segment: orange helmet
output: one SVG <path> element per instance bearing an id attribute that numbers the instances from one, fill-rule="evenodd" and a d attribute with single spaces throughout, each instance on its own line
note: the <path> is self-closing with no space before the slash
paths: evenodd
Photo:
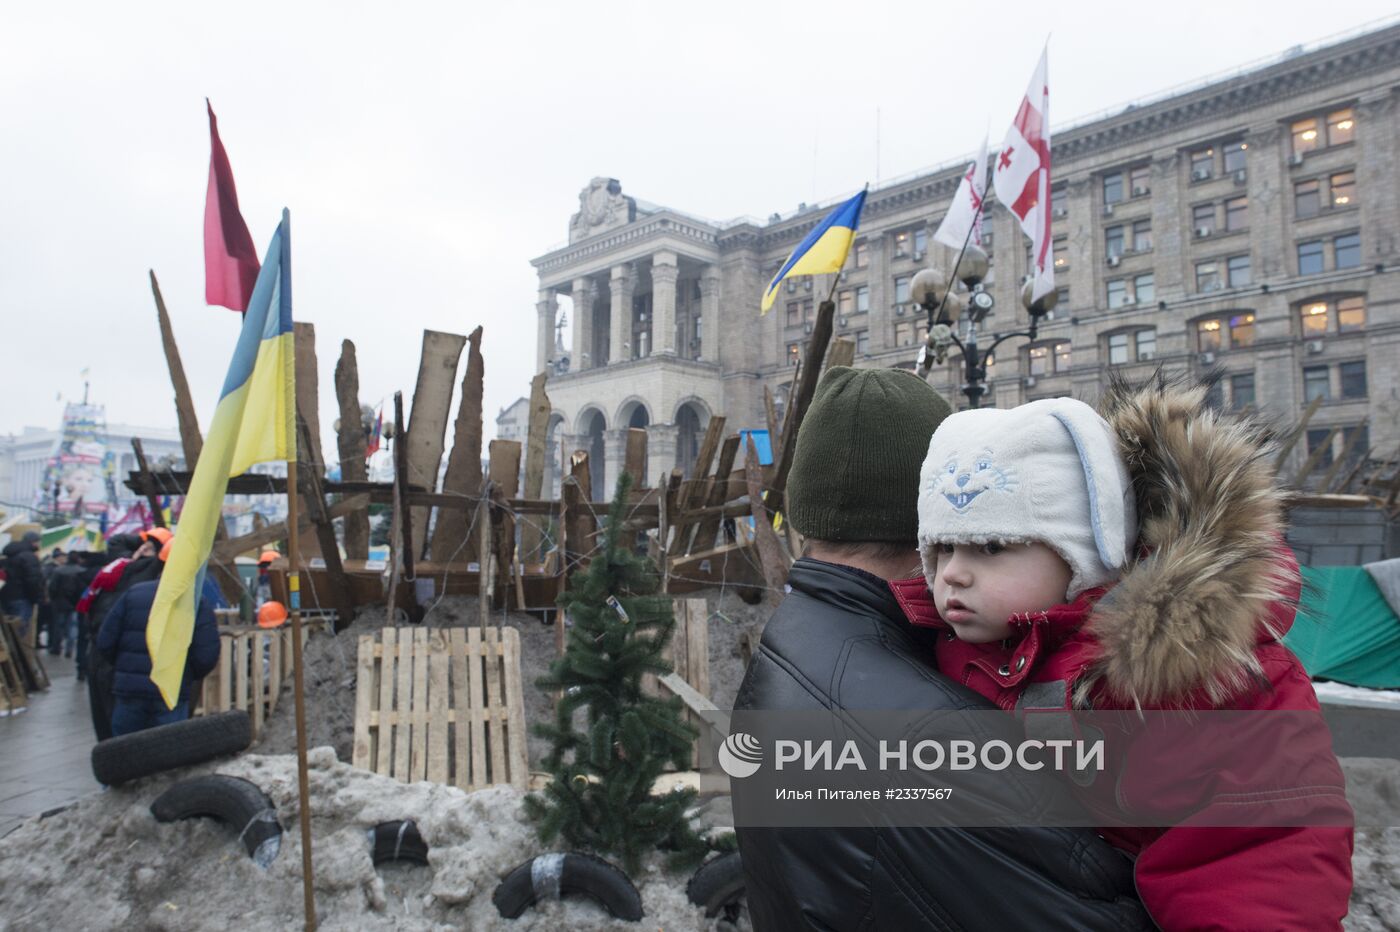
<path id="1" fill-rule="evenodd" d="M 269 564 L 280 558 L 281 554 L 274 550 L 266 550 L 261 553 L 257 561 L 259 565 Z"/>
<path id="2" fill-rule="evenodd" d="M 260 628 L 277 628 L 286 621 L 288 616 L 286 608 L 282 603 L 275 601 L 268 601 L 259 608 L 257 616 L 257 623 Z"/>
<path id="3" fill-rule="evenodd" d="M 172 534 L 163 544 L 158 555 L 160 561 L 164 562 L 168 561 L 169 556 L 172 550 L 174 538 Z"/>
<path id="4" fill-rule="evenodd" d="M 167 528 L 161 527 L 154 527 L 141 532 L 140 536 L 143 541 L 148 541 L 153 540 L 163 545 L 169 542 L 173 537 L 173 532 Z"/>

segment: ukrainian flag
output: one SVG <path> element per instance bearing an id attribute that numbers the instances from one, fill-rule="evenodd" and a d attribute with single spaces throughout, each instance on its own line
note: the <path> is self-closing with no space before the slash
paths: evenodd
<path id="1" fill-rule="evenodd" d="M 172 709 L 179 700 L 179 692 L 192 635 L 196 608 L 229 478 L 244 473 L 252 464 L 274 460 L 296 461 L 295 424 L 295 374 L 290 269 L 289 214 L 285 209 L 254 287 L 223 389 L 188 491 L 172 549 L 162 575 L 146 629 L 148 651 L 152 659 L 151 679 Z"/>
<path id="2" fill-rule="evenodd" d="M 867 191 L 863 191 L 839 206 L 808 234 L 790 255 L 767 287 L 762 299 L 761 313 L 766 314 L 775 302 L 781 283 L 789 277 L 839 272 L 845 262 L 859 222 Z"/>

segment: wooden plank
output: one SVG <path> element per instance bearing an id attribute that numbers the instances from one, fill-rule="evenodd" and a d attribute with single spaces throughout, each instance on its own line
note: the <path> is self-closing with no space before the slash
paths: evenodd
<path id="1" fill-rule="evenodd" d="M 1316 447 L 1307 458 L 1299 471 L 1295 475 L 1293 481 L 1295 485 L 1301 486 L 1306 482 L 1307 478 L 1323 456 L 1330 451 L 1333 441 L 1339 430 L 1334 427 L 1328 434 L 1325 440 Z"/>
<path id="2" fill-rule="evenodd" d="M 539 499 L 542 493 L 547 446 L 546 441 L 552 407 L 546 391 L 547 371 L 537 373 L 531 381 L 524 463 L 522 495 L 526 498 Z M 541 538 L 540 527 L 535 522 L 525 522 L 521 528 L 521 549 L 524 561 L 537 562 Z"/>
<path id="3" fill-rule="evenodd" d="M 684 600 L 687 617 L 686 635 L 687 639 L 687 668 L 683 675 L 688 683 L 703 695 L 710 696 L 710 674 L 708 624 L 708 606 L 705 598 L 689 598 Z"/>
<path id="4" fill-rule="evenodd" d="M 826 362 L 826 369 L 838 366 L 851 367 L 854 363 L 855 343 L 851 340 L 843 338 L 837 338 L 831 342 Z"/>
<path id="5" fill-rule="evenodd" d="M 410 750 L 412 703 L 413 645 L 411 629 L 402 629 L 397 644 L 397 693 L 394 706 L 389 709 L 396 714 L 394 756 L 390 777 L 403 782 L 410 782 Z"/>
<path id="6" fill-rule="evenodd" d="M 317 464 L 324 463 L 320 443 L 318 379 L 318 365 L 315 347 L 315 329 L 313 323 L 297 320 L 294 324 L 294 341 L 296 397 L 296 412 L 305 418 L 311 439 L 310 446 L 301 450 L 301 457 Z M 321 555 L 322 544 L 314 535 L 307 537 L 299 537 L 299 548 L 304 559 L 311 559 Z M 309 520 L 308 504 L 304 499 L 298 502 L 299 521 Z"/>
<path id="7" fill-rule="evenodd" d="M 300 458 L 295 465 L 298 481 L 299 503 L 306 504 L 306 512 L 313 522 L 330 584 L 329 598 L 338 613 L 334 628 L 338 632 L 348 627 L 354 619 L 355 605 L 353 590 L 345 574 L 333 525 L 328 515 L 320 482 L 323 466 L 317 461 L 307 462 Z M 308 423 L 299 412 L 296 418 L 301 449 L 310 450 L 312 446 Z"/>
<path id="8" fill-rule="evenodd" d="M 413 543 L 415 537 L 413 528 L 414 515 L 404 498 L 409 480 L 408 473 L 408 439 L 403 430 L 404 418 L 401 392 L 394 392 L 394 402 L 396 431 L 394 442 L 395 485 L 399 492 L 397 504 L 401 536 L 392 542 L 398 547 L 398 557 L 402 578 L 409 580 L 415 578 L 414 566 L 418 555 Z"/>
<path id="9" fill-rule="evenodd" d="M 251 654 L 251 690 L 250 701 L 252 721 L 252 732 L 255 740 L 261 734 L 264 718 L 266 691 L 265 657 L 263 647 L 266 637 L 262 631 L 247 635 Z"/>
<path id="10" fill-rule="evenodd" d="M 228 562 L 239 556 L 272 543 L 287 539 L 288 533 L 286 521 L 279 521 L 242 536 L 214 543 L 212 554 L 213 558 L 222 562 Z M 340 518 L 356 510 L 366 510 L 371 500 L 369 494 L 359 493 L 328 506 L 326 513 L 329 519 Z M 315 526 L 308 517 L 299 528 L 302 534 L 310 534 Z"/>
<path id="11" fill-rule="evenodd" d="M 373 770 L 372 749 L 369 722 L 370 714 L 373 709 L 374 673 L 373 635 L 359 637 L 356 678 L 356 704 L 352 758 L 352 766 L 367 770 Z"/>
<path id="12" fill-rule="evenodd" d="M 515 558 L 515 521 L 506 504 L 506 499 L 513 497 L 518 493 L 522 446 L 518 441 L 492 440 L 489 446 L 489 495 L 492 505 L 490 513 L 493 536 L 492 553 L 495 559 L 495 581 L 496 605 L 503 608 L 520 607 L 513 604 L 513 594 L 509 574 Z"/>
<path id="13" fill-rule="evenodd" d="M 676 500 L 676 506 L 670 517 L 674 528 L 667 552 L 672 557 L 682 555 L 690 548 L 690 538 L 694 525 L 687 513 L 704 502 L 705 489 L 703 481 L 709 474 L 715 454 L 724 435 L 725 416 L 715 415 L 710 418 L 691 475 L 692 482 L 682 485 Z"/>
<path id="14" fill-rule="evenodd" d="M 781 426 L 777 418 L 775 401 L 770 387 L 765 383 L 764 388 L 764 400 L 765 418 L 770 440 L 770 446 L 780 440 L 780 434 Z"/>
<path id="15" fill-rule="evenodd" d="M 570 572 L 578 566 L 579 560 L 593 549 L 596 526 L 594 515 L 588 504 L 591 500 L 591 480 L 588 452 L 576 449 L 569 458 L 569 474 L 564 481 L 561 496 L 568 513 L 567 541 L 568 547 L 565 563 Z"/>
<path id="16" fill-rule="evenodd" d="M 1320 406 L 1323 399 L 1319 396 L 1310 403 L 1303 413 L 1298 423 L 1281 447 L 1273 465 L 1276 472 L 1281 472 L 1283 467 L 1297 442 L 1304 435 L 1306 428 L 1312 417 Z"/>
<path id="17" fill-rule="evenodd" d="M 248 710 L 249 671 L 248 640 L 247 635 L 239 635 L 233 639 L 234 649 L 235 685 L 233 704 L 232 708 L 242 710 Z"/>
<path id="18" fill-rule="evenodd" d="M 706 696 L 702 695 L 674 672 L 660 677 L 660 683 L 674 694 L 680 697 L 688 709 L 702 716 L 708 722 L 722 741 L 728 734 L 730 717 L 721 710 Z"/>
<path id="19" fill-rule="evenodd" d="M 485 674 L 482 657 L 483 650 L 482 633 L 493 629 L 483 626 L 467 628 L 468 644 L 467 660 L 470 703 L 468 710 L 470 716 L 471 750 L 470 785 L 478 787 L 488 783 L 485 720 Z"/>
<path id="20" fill-rule="evenodd" d="M 427 779 L 427 734 L 429 717 L 428 670 L 429 664 L 427 630 L 420 626 L 413 629 L 412 636 L 414 663 L 413 670 L 412 725 L 410 767 L 410 782 L 417 782 Z"/>
<path id="21" fill-rule="evenodd" d="M 286 628 L 276 630 L 270 639 L 269 650 L 269 668 L 270 672 L 269 695 L 269 716 L 274 712 L 279 699 L 281 686 L 286 672 L 283 665 L 289 662 L 289 659 L 284 660 L 283 653 L 283 644 Z"/>
<path id="22" fill-rule="evenodd" d="M 337 449 L 342 481 L 364 481 L 368 479 L 366 455 L 367 446 L 358 393 L 359 387 L 356 348 L 352 340 L 344 339 L 334 373 L 334 381 L 340 414 L 337 436 Z M 345 552 L 348 559 L 368 559 L 369 521 L 366 499 L 366 506 L 348 512 L 343 520 Z"/>
<path id="23" fill-rule="evenodd" d="M 428 490 L 436 490 L 445 441 L 445 433 L 453 395 L 456 371 L 466 336 L 424 329 L 420 362 L 407 433 L 398 440 L 407 447 L 407 481 Z M 412 555 L 415 560 L 423 557 L 429 509 L 420 507 L 412 511 Z"/>
<path id="24" fill-rule="evenodd" d="M 770 487 L 779 494 L 769 503 L 770 512 L 778 509 L 791 466 L 797 437 L 802 421 L 815 393 L 822 369 L 822 364 L 831 335 L 835 308 L 831 301 L 823 301 L 819 308 L 802 366 L 801 379 L 794 394 L 789 398 L 789 408 L 780 450 L 775 451 L 773 477 Z"/>
<path id="25" fill-rule="evenodd" d="M 434 629 L 428 639 L 428 719 L 426 779 L 432 782 L 447 785 L 449 780 L 448 748 L 449 744 L 449 667 L 451 660 L 448 642 L 443 629 Z"/>
<path id="26" fill-rule="evenodd" d="M 1362 434 L 1359 426 L 1352 429 L 1349 436 L 1343 446 L 1341 453 L 1335 459 L 1316 487 L 1321 493 L 1331 491 L 1331 487 L 1337 473 L 1353 451 Z"/>
<path id="27" fill-rule="evenodd" d="M 464 790 L 471 787 L 471 768 L 472 705 L 469 681 L 469 669 L 473 661 L 467 642 L 467 629 L 454 628 L 449 631 L 450 665 L 454 718 L 452 784 Z"/>
<path id="28" fill-rule="evenodd" d="M 507 744 L 507 759 L 510 784 L 521 790 L 526 789 L 528 782 L 528 770 L 527 727 L 525 721 L 521 677 L 520 633 L 514 628 L 502 628 L 501 633 L 502 638 L 506 715 L 505 737 Z"/>
<path id="29" fill-rule="evenodd" d="M 643 488 L 648 484 L 647 469 L 647 445 L 648 437 L 645 429 L 635 428 L 629 428 L 627 432 L 623 466 L 623 471 L 634 478 L 633 488 Z M 528 489 L 525 494 L 529 496 Z"/>
<path id="30" fill-rule="evenodd" d="M 768 601 L 775 601 L 785 584 L 790 563 L 784 553 L 772 525 L 771 512 L 775 509 L 763 501 L 761 487 L 761 468 L 752 435 L 746 436 L 746 455 L 745 468 L 751 511 L 754 521 L 756 544 L 768 590 L 765 595 Z M 771 490 L 769 496 L 782 494 Z"/>
<path id="31" fill-rule="evenodd" d="M 706 508 L 721 508 L 727 500 L 729 485 L 739 445 L 739 435 L 736 433 L 726 437 L 720 451 L 715 473 L 706 496 L 700 504 Z M 698 525 L 687 552 L 712 549 L 723 517 L 720 513 L 705 517 Z"/>
<path id="32" fill-rule="evenodd" d="M 469 346 L 467 367 L 461 384 L 461 399 L 453 430 L 453 441 L 443 482 L 443 492 L 470 496 L 479 495 L 483 477 L 481 462 L 483 436 L 482 403 L 484 387 L 484 360 L 481 353 L 482 328 L 478 325 L 467 338 Z M 432 555 L 435 560 L 446 561 L 451 553 L 460 552 L 460 558 L 469 561 L 477 559 L 476 539 L 470 539 L 467 530 L 469 512 L 462 510 L 440 510 L 433 532 Z"/>
<path id="33" fill-rule="evenodd" d="M 486 695 L 483 710 L 487 719 L 487 749 L 489 756 L 489 784 L 504 782 L 505 762 L 504 736 L 498 713 L 503 709 L 498 632 L 494 626 L 485 626 L 483 630 L 482 652 L 485 660 Z"/>
<path id="34" fill-rule="evenodd" d="M 160 494 L 148 465 L 140 438 L 131 437 L 131 443 L 140 476 L 141 493 L 146 497 L 151 514 L 151 519 L 156 527 L 165 527 L 164 511 L 161 505 Z"/>
<path id="35" fill-rule="evenodd" d="M 164 351 L 175 397 L 177 420 L 186 467 L 190 471 L 194 470 L 202 450 L 202 437 L 194 405 L 169 316 L 154 271 L 148 270 L 157 311 L 158 321 Z"/>
<path id="36" fill-rule="evenodd" d="M 232 638 L 221 638 L 221 648 L 218 671 L 218 692 L 216 709 L 220 711 L 227 711 L 231 709 L 233 679 L 232 681 L 233 663 Z"/>

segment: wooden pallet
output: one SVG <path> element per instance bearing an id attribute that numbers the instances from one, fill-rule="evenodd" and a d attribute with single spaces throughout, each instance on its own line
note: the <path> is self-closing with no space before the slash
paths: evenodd
<path id="1" fill-rule="evenodd" d="M 7 714 L 23 711 L 28 705 L 28 699 L 24 676 L 17 659 L 11 650 L 8 624 L 0 621 L 0 713 Z"/>
<path id="2" fill-rule="evenodd" d="M 27 692 L 31 693 L 47 690 L 51 684 L 46 670 L 35 646 L 35 639 L 38 625 L 36 612 L 30 622 L 27 635 L 21 633 L 22 620 L 14 616 L 6 616 L 3 621 L 4 635 L 7 640 L 9 656 L 20 674 Z"/>
<path id="3" fill-rule="evenodd" d="M 521 682 L 520 643 L 516 629 L 487 627 L 441 629 L 384 627 L 378 635 L 362 636 L 359 645 L 353 765 L 405 782 L 431 781 L 471 791 L 496 784 L 509 784 L 524 790 L 528 785 L 527 738 Z"/>
<path id="4" fill-rule="evenodd" d="M 254 740 L 258 737 L 265 721 L 274 711 L 284 682 L 291 677 L 293 669 L 292 629 L 285 625 L 275 629 L 235 626 L 220 629 L 220 651 L 218 665 L 203 681 L 196 715 L 202 715 L 233 710 L 247 711 L 251 717 Z M 303 626 L 303 647 L 309 634 L 309 626 Z"/>

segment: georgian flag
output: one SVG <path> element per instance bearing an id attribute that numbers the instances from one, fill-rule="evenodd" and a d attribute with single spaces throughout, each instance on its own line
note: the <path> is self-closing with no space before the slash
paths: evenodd
<path id="1" fill-rule="evenodd" d="M 987 141 L 985 137 L 976 160 L 970 164 L 958 187 L 948 211 L 934 235 L 935 240 L 960 251 L 968 241 L 982 246 L 982 220 L 986 181 Z"/>
<path id="2" fill-rule="evenodd" d="M 1033 301 L 1055 290 L 1052 253 L 1050 188 L 1051 142 L 1048 117 L 1047 48 L 1042 54 L 1014 120 L 1008 131 L 994 168 L 994 188 L 998 198 L 1019 220 L 1022 228 L 1032 241 Z"/>

